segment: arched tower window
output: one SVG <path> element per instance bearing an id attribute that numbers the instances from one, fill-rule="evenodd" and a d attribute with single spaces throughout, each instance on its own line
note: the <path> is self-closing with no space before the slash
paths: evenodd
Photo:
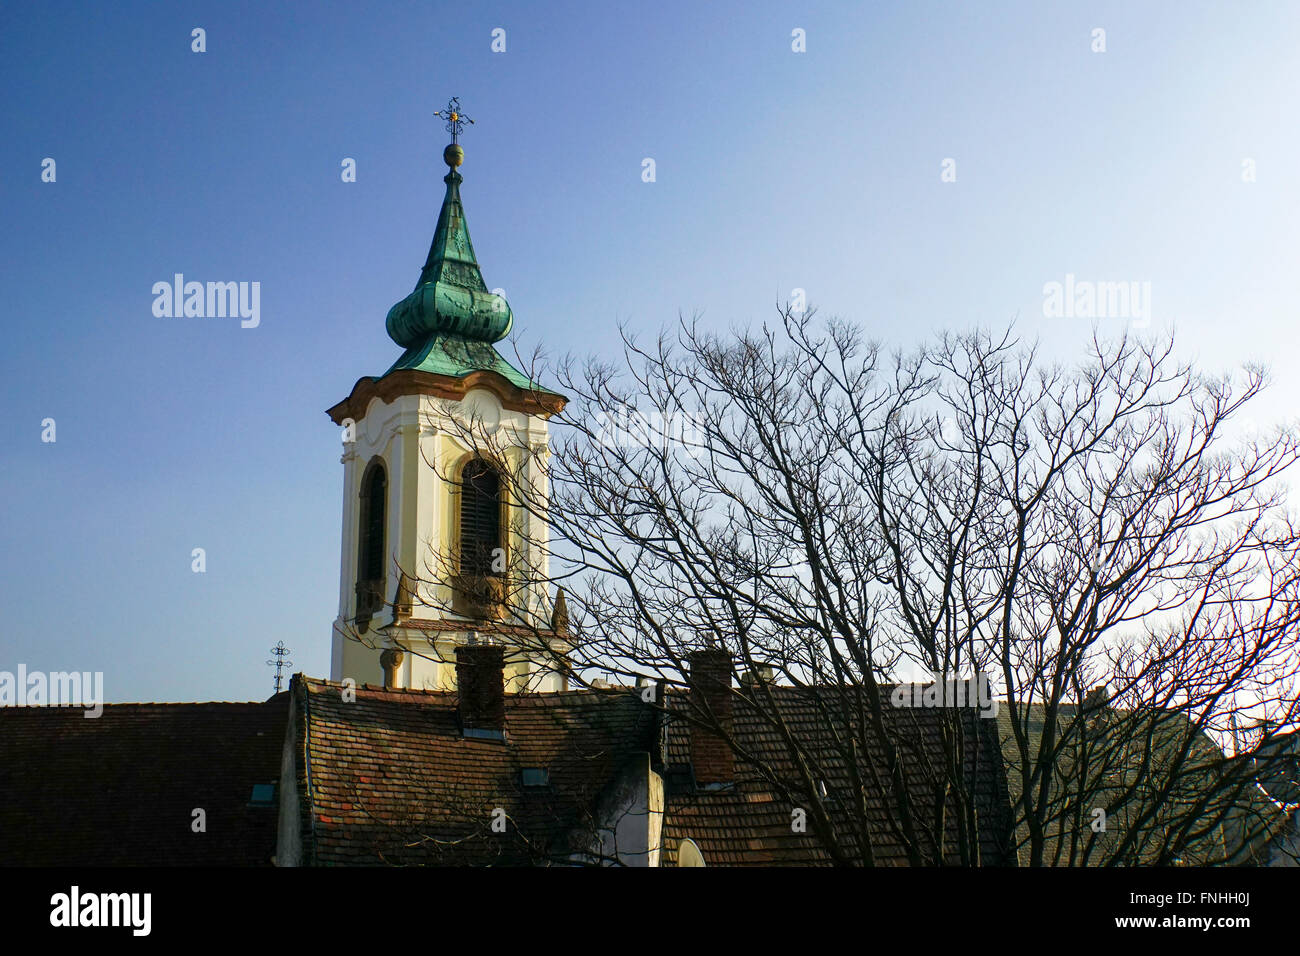
<path id="1" fill-rule="evenodd" d="M 387 486 L 386 471 L 380 459 L 375 459 L 367 468 L 362 481 L 360 501 L 357 570 L 357 617 L 368 617 L 382 608 L 385 573 L 385 545 Z"/>
<path id="2" fill-rule="evenodd" d="M 476 458 L 467 463 L 462 470 L 460 488 L 460 570 L 462 575 L 497 576 L 504 574 L 503 562 L 496 560 L 502 554 L 501 513 L 501 482 L 499 472 L 485 460 Z"/>

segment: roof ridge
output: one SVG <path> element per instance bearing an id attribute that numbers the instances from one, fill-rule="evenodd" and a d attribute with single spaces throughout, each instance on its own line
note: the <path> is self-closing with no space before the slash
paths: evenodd
<path id="1" fill-rule="evenodd" d="M 569 696 L 616 696 L 627 694 L 636 695 L 640 689 L 632 687 L 610 687 L 606 688 L 578 687 L 564 690 L 507 692 L 506 697 L 507 701 L 512 701 Z M 391 688 L 367 682 L 355 685 L 354 689 L 371 693 L 416 696 L 456 696 L 458 692 L 454 689 L 440 688 L 417 688 L 401 687 Z M 317 689 L 343 689 L 344 682 L 298 674 L 307 686 Z"/>
<path id="2" fill-rule="evenodd" d="M 137 701 L 105 702 L 100 705 L 105 708 L 118 707 L 188 707 L 217 705 L 218 706 L 261 706 L 275 701 L 276 697 L 263 700 L 239 701 L 208 700 L 204 701 Z M 35 711 L 40 710 L 62 710 L 83 708 L 83 704 L 61 705 L 12 705 L 0 706 L 0 711 L 11 710 Z"/>

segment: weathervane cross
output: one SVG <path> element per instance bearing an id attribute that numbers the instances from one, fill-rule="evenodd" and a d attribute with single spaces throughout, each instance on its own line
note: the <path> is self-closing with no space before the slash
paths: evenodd
<path id="1" fill-rule="evenodd" d="M 285 659 L 291 650 L 285 646 L 283 641 L 279 641 L 276 646 L 271 649 L 271 653 L 275 655 L 276 659 L 266 661 L 267 666 L 275 666 L 275 690 L 277 694 L 281 691 L 282 681 L 282 676 L 281 672 L 283 668 L 293 666 L 293 662 Z"/>
<path id="2" fill-rule="evenodd" d="M 465 123 L 474 124 L 475 121 L 460 111 L 459 97 L 452 97 L 449 101 L 446 109 L 435 111 L 435 116 L 446 120 L 446 130 L 452 134 L 452 144 L 458 144 L 458 137 L 462 130 Z"/>

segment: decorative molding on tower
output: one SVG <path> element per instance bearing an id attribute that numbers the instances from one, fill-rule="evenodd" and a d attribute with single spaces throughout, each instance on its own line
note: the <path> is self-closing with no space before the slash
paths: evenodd
<path id="1" fill-rule="evenodd" d="M 570 637 L 569 616 L 564 588 L 558 588 L 551 619 L 551 630 L 557 637 L 566 638 Z"/>
<path id="2" fill-rule="evenodd" d="M 405 572 L 401 571 L 393 606 L 393 617 L 395 622 L 411 616 L 413 603 L 414 588 L 410 579 Z"/>
<path id="3" fill-rule="evenodd" d="M 380 378 L 366 377 L 359 379 L 348 397 L 329 409 L 327 413 L 336 424 L 341 424 L 344 419 L 364 416 L 371 401 L 376 398 L 387 404 L 402 395 L 426 395 L 443 400 L 462 401 L 468 392 L 476 388 L 483 388 L 493 393 L 507 410 L 548 417 L 561 411 L 567 402 L 566 397 L 550 392 L 520 388 L 494 369 L 482 369 L 455 376 L 411 369 L 392 372 Z"/>

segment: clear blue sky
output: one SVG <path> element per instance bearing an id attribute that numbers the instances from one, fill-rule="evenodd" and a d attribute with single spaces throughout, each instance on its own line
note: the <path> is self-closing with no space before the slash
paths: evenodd
<path id="1" fill-rule="evenodd" d="M 103 670 L 108 700 L 262 699 L 271 689 L 268 648 L 284 639 L 299 670 L 326 676 L 337 597 L 341 479 L 339 434 L 323 413 L 362 375 L 382 373 L 400 351 L 383 332 L 386 310 L 412 288 L 429 245 L 441 192 L 443 128 L 430 114 L 455 94 L 478 123 L 464 135 L 463 201 L 487 284 L 507 290 L 521 348 L 609 352 L 619 321 L 650 332 L 686 310 L 721 326 L 762 321 L 798 286 L 821 311 L 857 321 L 886 343 L 907 347 L 934 330 L 1010 322 L 1063 358 L 1076 353 L 1092 322 L 1043 316 L 1043 284 L 1065 278 L 1151 282 L 1151 329 L 1177 327 L 1183 353 L 1215 371 L 1249 358 L 1268 360 L 1277 377 L 1267 413 L 1289 416 L 1298 403 L 1295 264 L 1300 245 L 1300 4 L 1290 3 L 696 3 L 164 3 L 8 4 L 0 9 L 0 249 L 4 318 L 0 546 L 0 670 Z M 242 330 L 237 319 L 155 318 L 151 286 L 180 271 L 189 279 L 261 282 L 261 326 Z M 340 181 L 342 158 L 356 158 L 358 182 Z M 207 53 L 191 53 L 192 28 L 206 29 Z M 192 548 L 206 549 L 207 573 L 191 573 Z M 44 418 L 57 420 L 57 443 L 40 442 Z M 57 161 L 57 182 L 40 182 L 44 157 Z M 940 182 L 942 160 L 956 159 L 957 182 Z M 1106 29 L 1106 53 L 1091 52 L 1093 28 Z M 495 27 L 506 29 L 506 53 L 489 49 Z M 644 157 L 656 160 L 657 182 L 641 182 Z M 793 29 L 806 30 L 806 53 L 791 52 Z M 1256 160 L 1257 182 L 1241 182 L 1245 158 Z"/>

